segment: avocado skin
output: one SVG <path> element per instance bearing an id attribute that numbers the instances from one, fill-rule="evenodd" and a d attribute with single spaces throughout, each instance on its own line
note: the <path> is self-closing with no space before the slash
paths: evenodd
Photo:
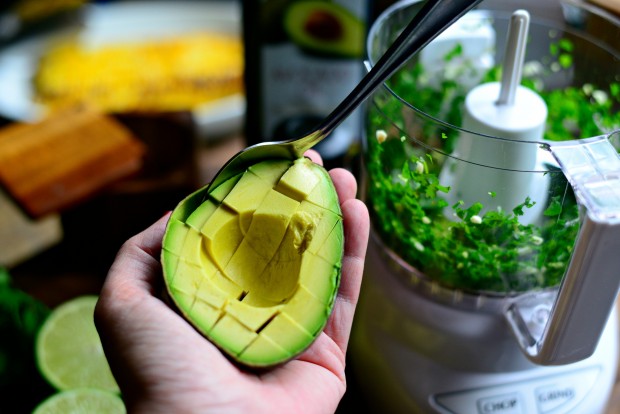
<path id="1" fill-rule="evenodd" d="M 285 12 L 283 21 L 284 29 L 292 41 L 304 51 L 314 55 L 355 59 L 363 56 L 366 30 L 364 23 L 348 10 L 338 4 L 317 0 L 306 0 L 292 3 Z"/>

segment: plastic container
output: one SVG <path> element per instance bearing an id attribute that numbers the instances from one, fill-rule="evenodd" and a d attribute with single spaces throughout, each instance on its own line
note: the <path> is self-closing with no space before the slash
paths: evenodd
<path id="1" fill-rule="evenodd" d="M 371 212 L 374 231 L 390 255 L 398 257 L 406 277 L 452 290 L 502 295 L 557 286 L 565 272 L 580 225 L 579 209 L 572 190 L 556 162 L 545 148 L 546 142 L 586 138 L 603 134 L 620 127 L 619 52 L 620 29 L 600 10 L 568 1 L 559 2 L 485 1 L 476 10 L 463 18 L 458 28 L 443 34 L 386 83 L 369 101 L 366 119 L 365 159 L 366 197 Z M 509 20 L 513 10 L 530 7 L 530 41 L 526 51 L 522 84 L 542 97 L 549 111 L 543 138 L 518 140 L 512 135 L 490 136 L 477 125 L 463 125 L 463 105 L 470 89 L 487 82 L 499 81 Z M 370 64 L 380 55 L 418 7 L 417 0 L 397 3 L 398 14 L 383 13 L 384 19 L 373 26 L 368 42 Z"/>

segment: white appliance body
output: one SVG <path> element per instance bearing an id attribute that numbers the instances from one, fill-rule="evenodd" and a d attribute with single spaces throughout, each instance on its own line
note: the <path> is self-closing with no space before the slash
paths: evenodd
<path id="1" fill-rule="evenodd" d="M 617 320 L 616 309 L 612 313 L 594 355 L 580 362 L 561 366 L 538 366 L 529 361 L 519 348 L 502 312 L 507 299 L 480 296 L 473 299 L 454 292 L 454 307 L 435 301 L 432 296 L 445 294 L 438 285 L 423 286 L 415 276 L 408 278 L 394 267 L 398 265 L 383 254 L 386 250 L 375 238 L 371 238 L 366 264 L 362 294 L 356 317 L 351 347 L 352 368 L 368 403 L 375 406 L 373 412 L 400 413 L 485 414 L 592 414 L 603 413 L 615 379 L 617 364 Z M 473 301 L 478 310 L 465 310 L 457 302 Z"/>

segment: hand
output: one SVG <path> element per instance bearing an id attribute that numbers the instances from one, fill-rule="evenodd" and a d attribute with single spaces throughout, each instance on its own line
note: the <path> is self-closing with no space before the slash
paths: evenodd
<path id="1" fill-rule="evenodd" d="M 341 283 L 333 312 L 323 332 L 309 348 L 297 358 L 262 374 L 245 371 L 230 362 L 221 352 L 159 298 L 162 281 L 160 260 L 161 243 L 168 215 L 126 242 L 118 253 L 102 289 L 95 313 L 95 320 L 109 364 L 120 387 L 129 412 L 164 413 L 209 413 L 214 412 L 237 413 L 334 413 L 346 389 L 345 358 L 354 312 L 359 294 L 369 229 L 368 211 L 363 203 L 355 198 L 357 187 L 354 177 L 347 170 L 335 169 L 329 172 L 337 190 L 344 218 L 345 243 Z M 307 155 L 317 162 L 321 160 L 313 151 Z"/>

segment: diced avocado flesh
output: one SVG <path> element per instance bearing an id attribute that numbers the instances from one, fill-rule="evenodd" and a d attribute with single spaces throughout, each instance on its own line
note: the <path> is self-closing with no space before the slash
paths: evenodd
<path id="1" fill-rule="evenodd" d="M 297 355 L 307 348 L 323 329 L 331 312 L 338 287 L 343 250 L 343 235 L 342 218 L 336 191 L 326 170 L 305 158 L 299 158 L 293 162 L 286 160 L 269 160 L 252 165 L 245 172 L 226 181 L 208 194 L 205 187 L 187 198 L 177 206 L 168 224 L 163 242 L 162 259 L 164 278 L 168 292 L 177 307 L 189 322 L 233 359 L 244 365 L 258 367 L 267 367 L 279 364 Z"/>

